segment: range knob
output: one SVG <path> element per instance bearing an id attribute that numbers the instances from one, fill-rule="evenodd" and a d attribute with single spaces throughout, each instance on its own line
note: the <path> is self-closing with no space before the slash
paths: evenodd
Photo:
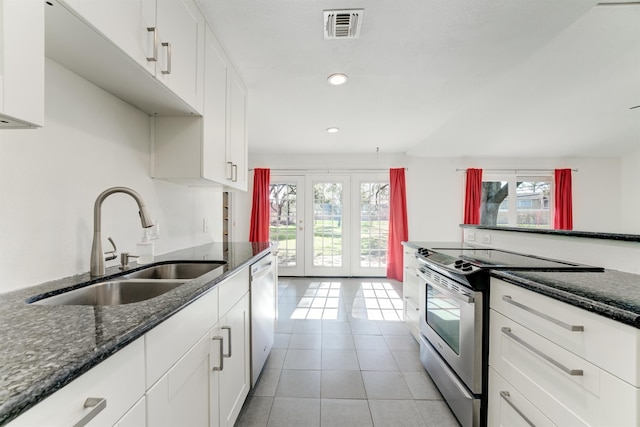
<path id="1" fill-rule="evenodd" d="M 464 261 L 462 260 L 456 260 L 454 263 L 454 267 L 457 268 L 462 268 L 462 267 L 464 263 Z"/>
<path id="2" fill-rule="evenodd" d="M 461 266 L 462 271 L 471 271 L 472 269 L 472 264 L 471 264 L 467 262 L 463 262 Z"/>

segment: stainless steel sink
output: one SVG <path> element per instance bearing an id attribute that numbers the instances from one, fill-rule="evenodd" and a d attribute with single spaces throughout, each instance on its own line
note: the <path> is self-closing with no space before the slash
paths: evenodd
<path id="1" fill-rule="evenodd" d="M 201 263 L 173 263 L 151 266 L 141 270 L 129 273 L 113 279 L 97 283 L 31 302 L 37 305 L 86 305 L 103 306 L 128 304 L 143 301 L 159 296 L 176 288 L 191 280 L 217 269 L 217 275 L 221 275 L 224 271 L 223 267 L 224 263 L 218 262 L 203 262 Z"/>
<path id="2" fill-rule="evenodd" d="M 143 280 L 132 279 L 130 280 L 122 280 L 103 282 L 91 285 L 39 300 L 33 303 L 39 305 L 96 305 L 100 306 L 128 304 L 143 301 L 163 294 L 185 283 L 185 280 Z"/>
<path id="3" fill-rule="evenodd" d="M 151 266 L 142 270 L 129 273 L 123 276 L 123 278 L 132 279 L 183 279 L 190 280 L 201 276 L 223 265 L 222 263 L 206 262 L 208 263 L 174 263 Z"/>

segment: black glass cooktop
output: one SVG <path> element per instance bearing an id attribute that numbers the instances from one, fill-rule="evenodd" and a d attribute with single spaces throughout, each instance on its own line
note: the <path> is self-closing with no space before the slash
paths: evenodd
<path id="1" fill-rule="evenodd" d="M 468 263 L 477 268 L 484 269 L 517 270 L 542 271 L 605 271 L 600 267 L 596 267 L 572 262 L 516 253 L 499 249 L 487 248 L 450 248 L 452 247 L 442 248 L 435 247 L 423 249 L 421 254 L 424 259 L 445 267 L 459 266 L 461 262 Z"/>

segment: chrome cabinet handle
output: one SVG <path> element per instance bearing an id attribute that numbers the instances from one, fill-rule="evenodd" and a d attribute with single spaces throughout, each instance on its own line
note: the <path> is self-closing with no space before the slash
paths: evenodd
<path id="1" fill-rule="evenodd" d="M 224 366 L 223 359 L 224 359 L 223 348 L 224 341 L 222 336 L 214 336 L 211 341 L 220 341 L 219 352 L 219 356 L 220 366 L 218 367 L 214 367 L 213 366 L 212 371 L 222 371 Z"/>
<path id="2" fill-rule="evenodd" d="M 78 421 L 73 424 L 73 427 L 83 427 L 99 414 L 103 410 L 107 407 L 107 398 L 87 398 L 84 403 L 83 407 L 86 409 L 91 408 L 88 412 L 81 417 Z"/>
<path id="3" fill-rule="evenodd" d="M 232 164 L 232 182 L 237 182 L 237 173 L 238 167 L 237 169 L 237 164 Z"/>
<path id="4" fill-rule="evenodd" d="M 222 330 L 227 330 L 228 332 L 228 347 L 229 351 L 228 354 L 224 354 L 224 357 L 231 358 L 232 356 L 232 342 L 231 335 L 232 335 L 231 331 L 231 327 L 225 326 L 221 327 Z"/>
<path id="5" fill-rule="evenodd" d="M 233 176 L 233 163 L 231 162 L 227 162 L 227 165 L 231 167 L 228 168 L 229 174 L 227 177 L 228 180 L 232 180 Z"/>
<path id="6" fill-rule="evenodd" d="M 529 420 L 529 418 L 518 408 L 515 405 L 510 399 L 510 393 L 507 391 L 500 391 L 500 396 L 529 426 L 534 427 L 535 427 L 535 424 Z"/>
<path id="7" fill-rule="evenodd" d="M 152 62 L 158 61 L 157 60 L 157 32 L 155 27 L 147 27 L 147 31 L 149 32 L 153 32 L 153 55 L 150 57 L 146 57 L 147 61 Z"/>
<path id="8" fill-rule="evenodd" d="M 530 351 L 548 362 L 552 364 L 567 374 L 571 376 L 583 376 L 583 370 L 579 369 L 571 369 L 562 364 L 534 347 L 533 346 L 511 332 L 511 328 L 507 327 L 502 327 L 501 329 L 502 333 L 506 335 Z"/>
<path id="9" fill-rule="evenodd" d="M 166 75 L 167 74 L 171 74 L 172 57 L 171 56 L 171 44 L 168 42 L 164 42 L 160 44 L 167 49 L 167 62 L 166 60 L 167 65 L 167 69 L 165 70 L 161 70 L 161 73 Z"/>
<path id="10" fill-rule="evenodd" d="M 524 310 L 541 318 L 566 329 L 570 331 L 579 332 L 584 331 L 584 326 L 578 325 L 572 325 L 564 322 L 548 315 L 525 305 L 513 300 L 511 296 L 507 295 L 503 295 L 502 300 L 508 303 Z"/>

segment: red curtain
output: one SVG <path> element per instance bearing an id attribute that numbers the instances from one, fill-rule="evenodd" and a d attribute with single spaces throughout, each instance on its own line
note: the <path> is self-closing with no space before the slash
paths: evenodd
<path id="1" fill-rule="evenodd" d="M 572 213 L 572 180 L 571 169 L 556 169 L 554 173 L 555 177 L 555 189 L 554 194 L 555 198 L 554 221 L 554 228 L 560 230 L 573 230 Z"/>
<path id="2" fill-rule="evenodd" d="M 480 224 L 480 213 L 482 190 L 482 169 L 469 168 L 466 172 L 466 185 L 464 211 L 464 224 Z"/>
<path id="3" fill-rule="evenodd" d="M 389 232 L 387 258 L 387 278 L 403 281 L 403 251 L 401 241 L 408 241 L 408 227 L 406 203 L 405 168 L 392 168 L 390 171 L 390 202 L 389 225 Z"/>
<path id="4" fill-rule="evenodd" d="M 249 242 L 269 242 L 269 221 L 270 205 L 269 201 L 270 187 L 270 169 L 256 168 L 254 171 L 253 196 L 253 202 L 252 206 L 251 217 Z"/>

